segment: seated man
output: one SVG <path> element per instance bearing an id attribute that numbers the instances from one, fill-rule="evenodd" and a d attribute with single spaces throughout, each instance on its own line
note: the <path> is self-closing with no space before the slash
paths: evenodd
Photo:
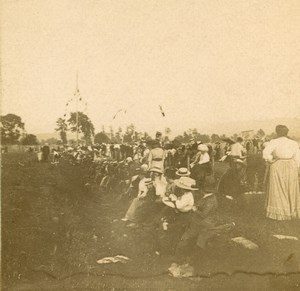
<path id="1" fill-rule="evenodd" d="M 158 231 L 158 248 L 163 252 L 169 253 L 174 251 L 176 244 L 174 244 L 178 239 L 178 235 L 181 235 L 184 230 L 189 223 L 190 217 L 194 203 L 194 196 L 192 191 L 197 190 L 194 186 L 196 182 L 192 179 L 188 177 L 182 177 L 174 181 L 174 185 L 176 186 L 176 191 L 163 198 L 162 201 L 164 206 L 157 217 L 154 225 L 159 226 Z"/>
<path id="2" fill-rule="evenodd" d="M 189 249 L 191 249 L 193 243 L 197 242 L 196 243 L 197 246 L 203 249 L 206 247 L 207 240 L 214 235 L 214 231 L 212 228 L 216 226 L 217 221 L 215 216 L 218 204 L 215 194 L 209 191 L 204 191 L 203 197 L 199 200 L 193 208 L 193 211 L 190 218 L 190 222 L 187 228 L 183 234 L 176 248 L 175 254 L 177 258 L 183 258 Z"/>
<path id="3" fill-rule="evenodd" d="M 195 202 L 195 205 L 191 214 L 189 224 L 186 228 L 181 238 L 176 247 L 175 254 L 175 258 L 178 264 L 189 262 L 188 257 L 189 253 L 193 251 L 195 246 L 197 246 L 199 250 L 206 250 L 208 240 L 217 235 L 230 231 L 234 228 L 235 224 L 233 223 L 228 223 L 224 224 L 223 220 L 218 216 L 217 211 L 218 205 L 216 196 L 213 189 L 205 189 L 203 195 L 199 200 Z M 202 261 L 208 253 L 203 251 L 200 254 Z M 196 260 L 196 262 L 194 258 L 196 264 L 199 260 L 194 252 L 193 256 Z"/>
<path id="4" fill-rule="evenodd" d="M 239 197 L 243 192 L 242 182 L 244 178 L 245 174 L 246 164 L 242 160 L 236 159 L 234 162 L 235 166 L 228 169 L 219 181 L 218 190 L 219 195 L 221 195 L 230 199 L 235 199 Z"/>

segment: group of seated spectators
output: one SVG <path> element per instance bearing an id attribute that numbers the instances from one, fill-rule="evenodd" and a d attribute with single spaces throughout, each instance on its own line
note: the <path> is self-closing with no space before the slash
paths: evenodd
<path id="1" fill-rule="evenodd" d="M 201 188 L 197 188 L 197 183 L 195 179 L 191 178 L 191 172 L 186 168 L 180 168 L 177 170 L 173 168 L 165 168 L 163 172 L 160 167 L 156 166 L 149 168 L 147 164 L 143 164 L 136 171 L 136 175 L 134 175 L 130 181 L 129 191 L 127 193 L 134 197 L 129 207 L 122 220 L 131 228 L 136 228 L 142 225 L 150 225 L 164 231 L 168 230 L 168 226 L 176 224 L 183 228 L 180 238 L 176 243 L 175 248 L 175 254 L 178 260 L 182 260 L 193 245 L 205 250 L 208 239 L 217 234 L 221 230 L 227 229 L 224 225 L 220 225 L 216 215 L 218 205 L 217 198 L 213 190 L 207 185 Z"/>
<path id="2" fill-rule="evenodd" d="M 206 248 L 208 240 L 215 235 L 231 229 L 234 225 L 221 222 L 217 210 L 221 195 L 235 199 L 242 193 L 253 187 L 262 192 L 265 167 L 265 163 L 262 157 L 262 144 L 259 139 L 245 141 L 241 138 L 237 138 L 236 142 L 229 140 L 225 142 L 217 142 L 213 144 L 207 144 L 194 140 L 186 144 L 161 143 L 161 136 L 157 135 L 155 139 L 148 141 L 141 141 L 129 144 L 98 144 L 87 146 L 67 147 L 63 151 L 73 164 L 88 160 L 93 167 L 93 182 L 106 194 L 116 193 L 122 198 L 126 197 L 129 202 L 128 208 L 122 219 L 128 228 L 152 227 L 165 234 L 170 233 L 176 224 L 180 229 L 180 237 L 174 241 L 174 253 L 178 260 L 182 260 L 190 250 L 197 246 L 202 250 Z M 219 181 L 209 183 L 207 178 L 214 175 L 214 164 L 220 161 L 226 161 L 229 165 Z M 248 188 L 242 184 L 247 180 Z"/>

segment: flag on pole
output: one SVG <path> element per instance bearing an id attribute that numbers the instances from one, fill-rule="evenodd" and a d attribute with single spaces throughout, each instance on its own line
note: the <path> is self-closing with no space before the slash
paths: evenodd
<path id="1" fill-rule="evenodd" d="M 163 117 L 165 117 L 165 114 L 161 105 L 159 105 L 160 110 Z"/>
<path id="2" fill-rule="evenodd" d="M 119 109 L 113 117 L 113 121 L 115 119 L 118 114 L 122 111 L 123 111 L 123 109 Z"/>

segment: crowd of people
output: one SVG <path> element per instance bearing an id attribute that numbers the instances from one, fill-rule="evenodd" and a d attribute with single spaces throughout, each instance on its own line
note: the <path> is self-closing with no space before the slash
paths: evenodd
<path id="1" fill-rule="evenodd" d="M 163 143 L 161 133 L 157 133 L 155 139 L 147 141 L 141 141 L 130 144 L 106 144 L 87 146 L 69 147 L 52 150 L 54 162 L 58 161 L 61 156 L 65 156 L 73 165 L 86 162 L 91 165 L 88 175 L 89 183 L 95 183 L 103 193 L 117 193 L 120 199 L 127 198 L 130 204 L 122 219 L 127 227 L 134 228 L 146 225 L 156 228 L 160 231 L 164 231 L 173 225 L 181 225 L 182 233 L 175 247 L 175 254 L 179 261 L 185 257 L 186 251 L 191 249 L 191 243 L 204 250 L 208 240 L 218 233 L 230 230 L 235 225 L 231 222 L 221 222 L 218 218 L 218 204 L 221 197 L 231 200 L 239 200 L 243 194 L 266 194 L 266 217 L 276 220 L 300 219 L 300 203 L 299 182 L 300 152 L 298 143 L 288 138 L 288 130 L 286 126 L 278 125 L 276 131 L 278 137 L 272 140 L 263 140 L 257 137 L 245 140 L 239 136 L 235 141 L 228 139 L 211 144 L 205 144 L 200 141 L 192 140 L 187 144 Z M 224 174 L 216 182 L 214 170 L 216 163 L 227 163 L 228 167 Z M 49 148 L 43 148 L 43 155 L 49 157 Z"/>

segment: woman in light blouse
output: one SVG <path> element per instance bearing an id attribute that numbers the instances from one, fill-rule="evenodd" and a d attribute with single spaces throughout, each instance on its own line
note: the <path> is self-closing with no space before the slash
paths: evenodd
<path id="1" fill-rule="evenodd" d="M 196 180 L 196 186 L 201 189 L 203 188 L 206 176 L 210 175 L 212 170 L 210 161 L 210 157 L 208 153 L 209 150 L 207 146 L 201 143 L 198 147 L 198 152 L 196 155 L 195 160 L 191 163 L 190 168 L 191 166 L 191 177 Z"/>
<path id="2" fill-rule="evenodd" d="M 287 137 L 288 129 L 285 125 L 278 125 L 276 128 L 277 138 L 270 141 L 266 146 L 263 152 L 263 157 L 269 164 L 269 178 L 266 199 L 266 216 L 272 219 L 279 220 L 288 220 L 300 218 L 300 196 L 299 187 L 298 168 L 300 165 L 300 152 L 298 143 L 292 140 Z"/>

